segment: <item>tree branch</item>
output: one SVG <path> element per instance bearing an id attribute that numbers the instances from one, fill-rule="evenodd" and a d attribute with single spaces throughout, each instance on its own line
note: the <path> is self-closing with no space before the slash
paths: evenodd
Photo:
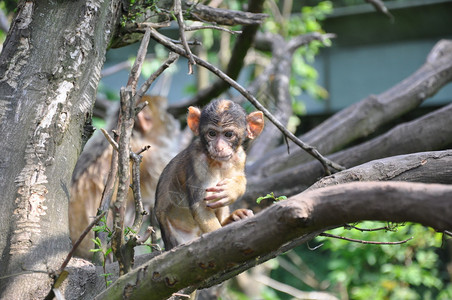
<path id="1" fill-rule="evenodd" d="M 271 107 L 272 114 L 274 114 L 281 123 L 287 125 L 289 118 L 292 114 L 292 99 L 289 90 L 289 85 L 292 69 L 292 61 L 294 52 L 300 47 L 308 44 L 314 40 L 323 42 L 327 39 L 335 37 L 333 34 L 321 34 L 316 32 L 297 36 L 288 41 L 276 34 L 258 34 L 256 44 L 271 49 L 272 57 L 270 64 L 265 67 L 265 69 L 248 88 L 251 94 L 256 95 L 262 95 L 263 101 L 267 100 L 266 107 Z M 248 162 L 264 156 L 269 151 L 279 145 L 283 133 L 276 127 L 271 124 L 267 124 L 257 140 L 252 143 L 248 149 Z M 239 101 L 244 101 L 243 97 L 238 97 Z"/>
<path id="2" fill-rule="evenodd" d="M 328 167 L 330 167 L 336 170 L 343 170 L 344 168 L 323 156 L 313 147 L 305 143 L 299 139 L 292 133 L 285 128 L 265 107 L 261 105 L 259 101 L 252 95 L 247 92 L 244 88 L 216 67 L 194 55 L 193 56 L 198 65 L 202 66 L 208 69 L 241 93 L 245 98 L 266 116 L 269 120 L 291 140 L 297 145 L 314 157 L 322 164 L 324 173 L 329 175 L 331 173 Z M 155 30 L 151 28 L 151 35 L 155 40 L 171 50 L 182 56 L 187 57 L 187 53 L 180 47 L 171 42 L 164 36 L 159 33 Z"/>
<path id="3" fill-rule="evenodd" d="M 205 22 L 220 25 L 232 26 L 235 25 L 258 25 L 262 23 L 267 16 L 266 14 L 239 11 L 217 8 L 197 3 L 181 0 L 182 9 L 186 20 L 191 20 Z M 139 24 L 146 24 L 151 27 L 155 27 L 155 24 L 159 24 L 168 22 L 170 13 L 173 9 L 174 4 L 174 0 L 162 0 L 158 1 L 158 12 L 155 12 L 155 9 L 150 9 L 144 13 L 139 13 L 138 19 L 128 23 L 124 26 L 120 27 L 120 31 L 112 42 L 111 47 L 116 48 L 131 44 L 137 42 L 141 39 Z"/>
<path id="4" fill-rule="evenodd" d="M 191 19 L 205 22 L 209 22 L 214 23 L 220 25 L 226 25 L 230 26 L 237 25 L 257 25 L 262 23 L 264 19 L 268 16 L 267 14 L 251 12 L 234 11 L 226 9 L 216 8 L 200 4 L 196 4 L 187 1 L 183 3 L 183 9 L 187 10 L 188 13 Z"/>
<path id="5" fill-rule="evenodd" d="M 188 56 L 188 67 L 189 69 L 188 74 L 193 74 L 193 67 L 196 63 L 193 58 L 193 55 L 190 49 L 186 39 L 185 32 L 185 25 L 182 13 L 181 0 L 174 0 L 174 14 L 176 18 L 178 24 L 179 30 L 179 34 L 181 42 Z"/>
<path id="6" fill-rule="evenodd" d="M 121 299 L 125 290 L 132 298 L 162 299 L 188 286 L 198 287 L 200 281 L 232 269 L 236 266 L 278 249 L 288 242 L 303 235 L 323 228 L 339 226 L 345 223 L 367 220 L 381 220 L 399 222 L 411 221 L 420 223 L 443 231 L 452 229 L 452 208 L 449 203 L 452 198 L 452 187 L 447 185 L 393 182 L 368 182 L 364 183 L 352 183 L 320 189 L 279 202 L 253 217 L 229 225 L 193 241 L 179 246 L 158 256 L 117 280 L 113 285 L 95 299 Z M 222 242 L 226 240 L 234 247 L 225 248 Z M 274 220 L 274 226 L 268 226 L 268 220 Z"/>
<path id="7" fill-rule="evenodd" d="M 337 161 L 348 168 L 356 166 L 372 160 L 381 159 L 385 157 L 417 152 L 439 150 L 444 149 L 452 144 L 452 120 L 449 116 L 452 112 L 452 104 L 442 108 L 414 121 L 399 125 L 383 135 L 361 144 L 336 153 L 329 156 L 330 160 Z M 282 195 L 292 195 L 302 191 L 315 183 L 316 179 L 322 177 L 322 168 L 315 161 L 302 164 L 266 177 L 258 175 L 248 175 L 247 191 L 241 200 L 253 206 L 256 198 L 270 192 L 274 192 L 277 196 Z M 426 180 L 437 174 L 427 171 L 431 164 L 424 165 L 419 163 L 419 166 L 413 167 L 409 174 L 407 173 L 403 180 L 411 181 Z M 371 172 L 365 173 L 366 180 L 390 180 L 397 175 L 397 170 L 403 170 L 402 165 L 397 164 L 393 157 L 395 163 L 390 170 L 386 170 L 387 173 L 382 173 L 375 169 Z M 435 180 L 441 180 L 439 173 Z M 438 172 L 443 169 L 439 167 Z M 357 178 L 353 174 L 352 178 Z M 444 179 L 449 178 L 445 175 Z"/>
<path id="8" fill-rule="evenodd" d="M 437 92 L 445 85 L 452 80 L 452 40 L 442 40 L 435 45 L 428 56 L 424 65 L 406 79 L 379 95 L 373 95 L 337 113 L 311 131 L 301 136 L 300 139 L 316 147 L 321 153 L 328 154 L 340 149 L 359 138 L 367 136 L 382 125 L 387 123 L 414 109 Z M 249 173 L 260 177 L 270 175 L 283 170 L 292 168 L 295 162 L 302 164 L 312 159 L 311 157 L 299 149 L 294 149 L 288 156 L 285 144 L 271 151 L 248 167 Z"/>
<path id="9" fill-rule="evenodd" d="M 229 64 L 225 73 L 235 81 L 244 65 L 244 59 L 253 42 L 259 27 L 259 23 L 250 25 L 244 26 L 242 33 L 237 39 L 233 49 L 230 61 L 234 62 Z M 210 84 L 209 87 L 198 92 L 195 96 L 190 99 L 183 101 L 171 106 L 168 110 L 172 115 L 182 115 L 186 113 L 186 108 L 191 105 L 203 106 L 204 105 L 214 98 L 220 95 L 228 89 L 230 85 L 220 78 L 218 80 Z M 262 13 L 264 0 L 251 0 L 249 3 L 248 13 Z"/>

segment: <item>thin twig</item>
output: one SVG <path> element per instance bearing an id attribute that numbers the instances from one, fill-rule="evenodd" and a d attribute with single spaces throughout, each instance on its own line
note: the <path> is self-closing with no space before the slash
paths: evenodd
<path id="1" fill-rule="evenodd" d="M 132 269 L 133 261 L 133 256 L 129 258 L 130 249 L 126 249 L 124 235 L 124 223 L 126 200 L 129 187 L 129 180 L 130 168 L 129 164 L 130 158 L 130 140 L 134 124 L 134 119 L 135 115 L 132 107 L 133 103 L 133 94 L 131 85 L 121 89 L 120 94 L 120 125 L 118 161 L 118 185 L 115 204 L 114 202 L 113 236 L 112 239 L 112 248 L 119 265 L 120 270 L 119 272 L 120 276 L 126 274 Z"/>
<path id="2" fill-rule="evenodd" d="M 140 183 L 140 164 L 142 160 L 142 156 L 133 152 L 130 152 L 130 156 L 132 160 L 132 184 L 131 186 L 133 193 L 135 205 L 135 216 L 134 221 L 132 227 L 132 232 L 137 233 L 142 225 L 143 221 L 143 217 L 148 214 L 144 209 L 142 201 L 142 197 Z M 149 149 L 148 147 L 144 149 Z"/>
<path id="3" fill-rule="evenodd" d="M 144 146 L 141 150 L 136 153 L 138 155 L 139 155 L 144 152 L 150 149 L 152 147 L 149 145 L 145 145 L 147 146 Z"/>
<path id="4" fill-rule="evenodd" d="M 359 243 L 366 244 L 385 245 L 396 245 L 405 243 L 414 238 L 412 237 L 411 237 L 405 240 L 394 242 L 387 242 L 369 241 L 361 240 L 349 238 L 341 236 L 334 235 L 326 233 L 321 233 L 320 236 L 328 237 L 333 238 Z"/>
<path id="5" fill-rule="evenodd" d="M 314 147 L 307 144 L 300 140 L 292 133 L 283 126 L 254 96 L 247 92 L 245 88 L 244 88 L 216 67 L 194 55 L 192 56 L 198 64 L 206 68 L 228 83 L 230 85 L 238 91 L 255 106 L 258 110 L 262 111 L 267 118 L 285 135 L 297 145 L 317 159 L 323 166 L 326 175 L 330 175 L 331 173 L 328 167 L 330 167 L 336 170 L 344 170 L 345 168 L 331 161 L 319 153 Z M 151 29 L 151 37 L 166 47 L 180 55 L 187 57 L 188 56 L 185 50 L 171 42 L 164 36 L 159 33 L 155 30 Z"/>
<path id="6" fill-rule="evenodd" d="M 143 244 L 147 241 L 146 240 L 150 238 L 151 236 L 155 231 L 153 227 L 152 226 L 148 226 L 148 227 L 143 235 L 139 237 L 139 239 L 137 241 L 138 244 Z"/>
<path id="7" fill-rule="evenodd" d="M 230 30 L 230 29 L 219 26 L 213 25 L 201 25 L 199 26 L 185 26 L 185 31 L 194 31 L 198 30 L 211 29 L 228 32 L 228 33 L 236 35 L 236 34 L 240 34 L 243 32 L 241 31 Z"/>
<path id="8" fill-rule="evenodd" d="M 139 48 L 136 59 L 131 70 L 127 85 L 128 86 L 132 87 L 132 91 L 135 92 L 139 77 L 141 73 L 141 69 L 146 56 L 147 51 L 150 39 L 150 28 L 146 29 L 146 30 Z"/>
<path id="9" fill-rule="evenodd" d="M 118 149 L 118 145 L 116 141 L 111 137 L 105 129 L 101 128 L 100 130 L 103 134 L 107 140 L 112 146 L 115 151 L 119 151 Z"/>
<path id="10" fill-rule="evenodd" d="M 97 214 L 105 213 L 106 218 L 107 218 L 114 192 L 115 185 L 118 173 L 118 150 L 116 151 L 112 151 L 110 166 L 110 168 L 102 195 Z M 107 245 L 107 240 L 108 234 L 104 232 L 100 231 L 96 231 L 94 235 L 95 237 L 100 239 L 103 248 L 103 253 L 105 253 Z M 93 256 L 93 261 L 97 264 L 101 264 L 103 259 L 100 255 L 101 252 L 95 252 Z M 113 129 L 114 138 L 110 139 L 117 145 L 115 139 L 118 139 L 117 131 Z M 118 120 L 118 127 L 121 121 L 122 120 Z M 110 138 L 107 132 L 108 139 Z M 94 246 L 97 248 L 97 245 Z M 118 147 L 115 148 L 118 149 Z"/>
<path id="11" fill-rule="evenodd" d="M 151 75 L 137 91 L 136 87 L 149 41 L 151 29 L 147 28 L 143 39 L 140 46 L 134 66 L 129 77 L 127 86 L 120 91 L 120 114 L 118 124 L 119 135 L 117 160 L 118 162 L 118 185 L 115 204 L 114 205 L 113 236 L 111 242 L 112 249 L 119 265 L 119 274 L 122 275 L 129 272 L 132 268 L 134 263 L 134 248 L 137 244 L 138 236 L 136 233 L 142 225 L 143 217 L 146 213 L 143 208 L 140 185 L 139 168 L 139 163 L 141 160 L 141 156 L 134 153 L 130 150 L 130 143 L 136 115 L 146 104 L 137 104 L 157 77 L 177 59 L 178 55 L 171 53 L 169 57 L 159 69 Z M 133 161 L 132 168 L 132 186 L 135 203 L 135 218 L 126 243 L 124 236 L 124 219 L 129 186 L 130 166 L 129 164 L 131 157 Z"/>
<path id="12" fill-rule="evenodd" d="M 135 116 L 137 116 L 145 107 L 149 105 L 148 101 L 143 101 L 145 102 L 138 103 L 135 107 Z"/>
<path id="13" fill-rule="evenodd" d="M 385 15 L 389 18 L 390 22 L 394 22 L 394 17 L 389 11 L 385 5 L 383 1 L 379 0 L 365 0 L 365 1 L 373 6 L 379 12 Z"/>
<path id="14" fill-rule="evenodd" d="M 193 55 L 190 49 L 185 36 L 185 26 L 183 17 L 182 13 L 181 0 L 174 0 L 174 13 L 178 23 L 179 27 L 180 38 L 183 46 L 188 56 L 189 64 L 188 62 L 188 67 L 189 69 L 188 74 L 193 74 L 193 67 L 196 63 L 193 57 Z"/>
<path id="15" fill-rule="evenodd" d="M 170 53 L 168 59 L 166 59 L 162 65 L 147 79 L 136 93 L 134 97 L 134 103 L 138 103 L 141 98 L 142 98 L 147 91 L 151 85 L 157 78 L 159 76 L 172 64 L 178 59 L 179 55 L 174 52 Z"/>
<path id="16" fill-rule="evenodd" d="M 366 229 L 367 228 L 362 228 L 355 226 L 347 224 L 346 225 L 345 223 L 344 228 L 349 229 L 354 229 L 363 232 L 370 232 L 384 230 L 389 231 L 392 229 L 389 226 L 385 226 L 381 227 Z"/>
<path id="17" fill-rule="evenodd" d="M 74 244 L 72 248 L 66 257 L 59 269 L 56 273 L 59 276 L 63 271 L 66 267 L 73 255 L 75 250 L 76 250 L 82 241 L 90 231 L 101 219 L 106 213 L 106 210 L 99 215 L 88 225 Z"/>

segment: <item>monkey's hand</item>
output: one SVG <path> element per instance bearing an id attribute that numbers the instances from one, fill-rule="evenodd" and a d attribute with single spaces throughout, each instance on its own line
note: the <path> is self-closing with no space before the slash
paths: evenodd
<path id="1" fill-rule="evenodd" d="M 246 209 L 237 209 L 232 213 L 224 220 L 223 221 L 221 225 L 224 226 L 231 223 L 244 219 L 254 216 L 254 214 L 252 210 Z"/>
<path id="2" fill-rule="evenodd" d="M 207 207 L 215 209 L 216 208 L 223 207 L 229 205 L 235 201 L 239 197 L 243 194 L 237 180 L 231 179 L 223 179 L 214 187 L 207 188 L 206 191 L 212 193 L 204 198 L 204 200 L 207 201 Z"/>

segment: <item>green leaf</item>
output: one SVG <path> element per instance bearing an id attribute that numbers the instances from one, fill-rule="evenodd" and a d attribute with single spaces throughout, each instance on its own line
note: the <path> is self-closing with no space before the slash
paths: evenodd
<path id="1" fill-rule="evenodd" d="M 101 247 L 101 241 L 97 236 L 95 239 L 91 239 L 97 246 Z"/>
<path id="2" fill-rule="evenodd" d="M 112 252 L 112 248 L 108 248 L 104 255 L 106 256 Z"/>

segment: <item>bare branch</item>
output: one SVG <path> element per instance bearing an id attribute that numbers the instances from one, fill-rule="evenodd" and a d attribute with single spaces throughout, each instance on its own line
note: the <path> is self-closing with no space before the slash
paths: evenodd
<path id="1" fill-rule="evenodd" d="M 255 24 L 253 25 L 248 25 L 243 27 L 243 33 L 237 37 L 236 41 L 232 50 L 232 54 L 230 60 L 235 63 L 229 63 L 225 72 L 228 76 L 235 80 L 237 79 L 244 64 L 244 60 L 249 49 L 252 45 L 256 34 L 259 28 L 259 24 Z M 185 114 L 186 108 L 190 105 L 202 106 L 208 103 L 209 101 L 225 92 L 229 87 L 228 83 L 220 79 L 219 79 L 212 83 L 208 87 L 197 92 L 195 96 L 171 106 L 168 111 L 175 115 Z M 248 2 L 248 13 L 259 13 L 263 11 L 263 0 L 252 0 Z"/>
<path id="2" fill-rule="evenodd" d="M 320 236 L 328 237 L 338 239 L 364 244 L 384 245 L 396 245 L 403 244 L 413 239 L 413 237 L 411 237 L 405 240 L 394 242 L 388 242 L 370 241 L 360 240 L 331 234 L 327 233 L 321 233 Z"/>
<path id="3" fill-rule="evenodd" d="M 141 69 L 146 56 L 148 46 L 150 39 L 150 29 L 146 29 L 138 51 L 136 59 L 131 70 L 127 84 L 128 87 L 129 85 L 132 89 L 133 94 L 134 93 L 138 82 L 139 77 L 141 73 Z"/>
<path id="4" fill-rule="evenodd" d="M 103 134 L 104 136 L 113 148 L 115 151 L 119 151 L 117 142 L 111 137 L 105 129 L 101 128 L 100 130 Z"/>
<path id="5" fill-rule="evenodd" d="M 188 56 L 188 62 L 189 60 L 188 67 L 189 69 L 188 74 L 193 74 L 193 67 L 196 63 L 193 58 L 193 55 L 190 49 L 185 36 L 185 25 L 184 20 L 182 15 L 181 0 L 174 0 L 174 13 L 178 23 L 179 27 L 179 33 L 181 41 L 182 44 Z"/>
<path id="6" fill-rule="evenodd" d="M 344 227 L 346 229 L 354 229 L 363 232 L 369 232 L 385 230 L 386 231 L 390 231 L 394 229 L 389 226 L 386 226 L 374 228 L 362 228 L 348 224 L 345 224 Z"/>
<path id="7" fill-rule="evenodd" d="M 174 53 L 170 53 L 168 58 L 143 84 L 137 92 L 134 97 L 134 103 L 138 103 L 138 102 L 144 95 L 147 91 L 151 85 L 157 78 L 159 76 L 173 63 L 178 59 L 179 55 L 178 55 Z"/>
<path id="8" fill-rule="evenodd" d="M 124 227 L 125 207 L 129 186 L 129 177 L 130 171 L 129 162 L 130 152 L 129 145 L 134 123 L 134 112 L 132 107 L 133 99 L 132 86 L 128 86 L 121 89 L 120 98 L 120 116 L 119 125 L 120 131 L 119 136 L 118 171 L 118 184 L 116 200 L 113 206 L 114 210 L 112 248 L 120 268 L 120 275 L 127 273 L 132 269 L 133 261 L 133 255 L 131 255 L 125 251 Z"/>
<path id="9" fill-rule="evenodd" d="M 268 15 L 267 14 L 236 11 L 218 8 L 214 8 L 204 5 L 187 2 L 183 4 L 183 9 L 186 9 L 188 13 L 193 19 L 197 20 L 201 20 L 204 22 L 209 22 L 214 23 L 220 25 L 252 25 L 261 24 Z"/>
<path id="10" fill-rule="evenodd" d="M 79 238 L 74 244 L 71 250 L 68 254 L 66 258 L 59 269 L 56 273 L 56 275 L 57 275 L 61 274 L 66 267 L 72 257 L 74 252 L 80 244 L 82 241 L 94 226 L 106 215 L 106 211 L 104 211 L 93 220 L 87 227 L 83 232 Z"/>
<path id="11" fill-rule="evenodd" d="M 217 30 L 227 32 L 231 34 L 237 35 L 238 34 L 242 34 L 242 31 L 237 31 L 231 30 L 227 28 L 219 26 L 211 25 L 201 25 L 199 26 L 185 26 L 185 31 L 192 31 L 210 29 Z"/>
<path id="12" fill-rule="evenodd" d="M 323 166 L 325 174 L 332 174 L 329 170 L 329 166 L 336 170 L 343 170 L 343 167 L 324 157 L 313 147 L 298 139 L 294 134 L 289 131 L 263 106 L 259 102 L 254 96 L 250 94 L 240 85 L 216 67 L 194 55 L 193 56 L 196 62 L 200 65 L 208 69 L 237 90 L 259 110 L 263 112 L 266 117 L 291 140 L 297 145 L 306 151 L 318 160 Z M 151 34 L 154 39 L 166 47 L 180 55 L 187 57 L 185 50 L 171 42 L 164 36 L 159 33 L 155 30 L 151 28 Z"/>
<path id="13" fill-rule="evenodd" d="M 436 93 L 452 79 L 452 40 L 442 40 L 434 46 L 423 65 L 408 77 L 382 93 L 378 95 L 372 95 L 337 113 L 309 132 L 301 136 L 300 139 L 317 148 L 322 153 L 326 154 L 337 151 L 357 139 L 368 135 L 384 124 L 396 119 L 417 107 L 427 99 Z M 280 146 L 254 162 L 248 169 L 250 173 L 261 177 L 294 167 L 294 161 L 301 164 L 313 159 L 311 157 L 299 149 L 294 149 L 290 155 L 286 155 L 286 146 Z"/>
<path id="14" fill-rule="evenodd" d="M 394 16 L 392 15 L 384 4 L 384 2 L 380 0 L 364 0 L 369 3 L 379 12 L 385 15 L 389 18 L 391 22 L 394 22 Z"/>
<path id="15" fill-rule="evenodd" d="M 132 184 L 131 186 L 133 193 L 135 205 L 135 216 L 132 228 L 133 233 L 136 234 L 138 233 L 142 225 L 143 221 L 143 217 L 148 214 L 143 207 L 141 191 L 140 182 L 140 165 L 142 157 L 139 153 L 130 152 L 130 157 L 132 161 Z M 150 146 L 141 149 L 140 153 L 150 148 Z"/>

